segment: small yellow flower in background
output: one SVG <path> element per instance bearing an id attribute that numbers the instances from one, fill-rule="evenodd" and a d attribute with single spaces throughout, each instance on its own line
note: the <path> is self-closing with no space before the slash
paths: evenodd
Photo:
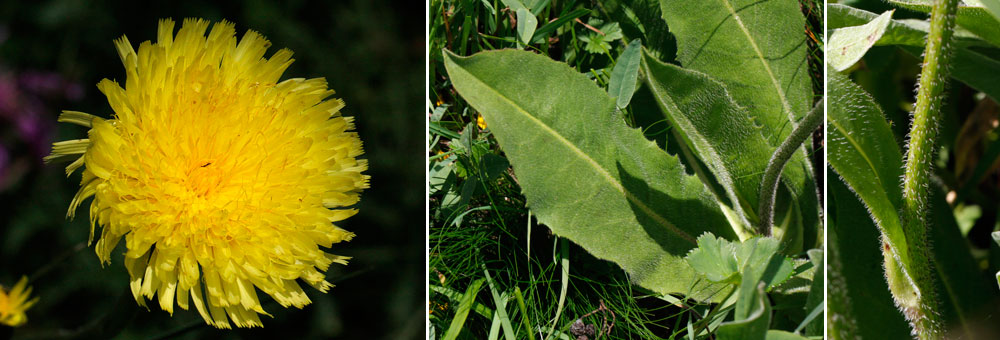
<path id="1" fill-rule="evenodd" d="M 27 286 L 27 277 L 22 277 L 12 289 L 7 290 L 0 286 L 0 324 L 6 325 L 12 327 L 17 327 L 27 322 L 26 310 L 33 306 L 38 301 L 37 297 L 29 301 L 28 298 L 32 289 Z"/>
<path id="2" fill-rule="evenodd" d="M 95 249 L 102 263 L 110 263 L 111 252 L 123 237 L 126 249 L 124 263 L 131 277 L 131 290 L 139 305 L 154 297 L 162 309 L 172 314 L 174 303 L 185 311 L 192 303 L 207 323 L 219 328 L 262 326 L 259 314 L 267 315 L 258 298 L 258 290 L 270 296 L 281 305 L 301 308 L 311 302 L 299 284 L 300 280 L 325 293 L 331 286 L 323 274 L 333 262 L 347 264 L 348 257 L 330 254 L 323 250 L 341 241 L 348 241 L 355 235 L 332 224 L 354 215 L 361 190 L 368 187 L 367 161 L 356 159 L 363 151 L 351 117 L 341 116 L 342 100 L 329 98 L 334 93 L 323 78 L 278 80 L 292 62 L 290 50 L 283 49 L 264 59 L 269 42 L 257 32 L 249 31 L 237 42 L 233 23 L 215 23 L 206 37 L 208 21 L 187 18 L 175 36 L 173 20 L 160 20 L 157 43 L 143 42 L 136 52 L 125 36 L 114 42 L 126 70 L 124 88 L 106 78 L 97 85 L 106 96 L 115 115 L 107 120 L 86 113 L 65 111 L 58 120 L 90 128 L 87 139 L 56 142 L 48 160 L 75 159 L 66 169 L 68 174 L 84 166 L 81 188 L 68 207 L 70 219 L 83 200 L 95 197 L 90 206 L 91 242 L 96 224 L 102 227 Z"/>
<path id="3" fill-rule="evenodd" d="M 482 115 L 480 113 L 477 118 L 477 126 L 481 129 L 486 129 L 487 126 L 485 121 Z"/>

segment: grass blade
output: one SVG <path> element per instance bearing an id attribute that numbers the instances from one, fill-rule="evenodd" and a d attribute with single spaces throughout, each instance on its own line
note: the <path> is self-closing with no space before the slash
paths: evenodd
<path id="1" fill-rule="evenodd" d="M 459 306 L 457 312 L 443 338 L 443 340 L 455 340 L 461 332 L 464 326 L 464 324 L 475 301 L 476 297 L 484 282 L 484 279 L 478 279 L 471 284 L 463 295 Z"/>
<path id="2" fill-rule="evenodd" d="M 565 300 L 567 292 L 569 280 L 569 271 L 570 261 L 568 255 L 568 246 L 564 238 L 559 238 L 560 246 L 560 252 L 558 258 L 558 262 L 560 263 L 561 279 L 560 293 L 555 317 L 552 322 L 553 322 L 552 327 L 550 327 L 550 331 L 545 337 L 546 340 L 551 336 L 553 331 L 558 327 L 558 323 L 565 304 Z"/>
<path id="3" fill-rule="evenodd" d="M 501 297 L 488 271 L 484 266 L 483 270 L 495 303 L 496 304 L 495 315 L 499 320 L 506 340 L 515 340 L 515 334 L 506 310 L 507 296 L 506 291 Z"/>

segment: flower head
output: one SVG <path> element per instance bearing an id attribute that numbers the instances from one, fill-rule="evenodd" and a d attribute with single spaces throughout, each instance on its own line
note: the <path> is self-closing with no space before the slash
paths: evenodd
<path id="1" fill-rule="evenodd" d="M 12 327 L 20 326 L 28 321 L 25 312 L 38 301 L 37 297 L 29 301 L 28 298 L 32 289 L 27 286 L 27 277 L 22 277 L 12 289 L 6 290 L 0 286 L 0 324 L 6 325 Z"/>
<path id="2" fill-rule="evenodd" d="M 481 129 L 486 129 L 487 125 L 482 115 L 480 113 L 477 118 L 477 126 Z"/>
<path id="3" fill-rule="evenodd" d="M 311 302 L 298 283 L 302 281 L 325 293 L 331 286 L 323 274 L 332 262 L 345 264 L 348 258 L 323 251 L 334 243 L 348 241 L 355 235 L 332 224 L 354 214 L 361 190 L 368 187 L 367 161 L 356 159 L 363 151 L 351 118 L 341 116 L 342 100 L 328 98 L 334 93 L 323 78 L 278 80 L 291 61 L 292 52 L 285 48 L 264 59 L 269 41 L 250 30 L 237 42 L 233 23 L 215 23 L 205 37 L 209 22 L 188 18 L 174 36 L 174 21 L 160 20 L 157 43 L 143 42 L 136 52 L 125 36 L 114 42 L 126 70 L 125 87 L 106 79 L 98 84 L 114 112 L 111 120 L 68 110 L 58 120 L 89 127 L 89 138 L 55 143 L 49 159 L 75 158 L 66 173 L 84 167 L 81 188 L 70 204 L 69 218 L 85 198 L 95 197 L 90 206 L 91 241 L 96 224 L 102 227 L 95 249 L 103 263 L 109 263 L 112 250 L 124 238 L 125 258 L 134 297 L 140 305 L 155 297 L 161 308 L 172 313 L 174 301 L 182 310 L 193 304 L 206 322 L 220 328 L 262 326 L 258 314 L 266 314 L 258 298 L 258 289 L 283 306 L 303 307 Z"/>

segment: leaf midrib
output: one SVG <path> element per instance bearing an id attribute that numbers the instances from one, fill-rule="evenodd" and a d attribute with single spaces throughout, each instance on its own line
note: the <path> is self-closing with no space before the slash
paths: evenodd
<path id="1" fill-rule="evenodd" d="M 725 5 L 727 9 L 731 14 L 750 44 L 771 80 L 773 86 L 774 86 L 781 101 L 783 109 L 786 111 L 789 119 L 794 122 L 795 120 L 794 114 L 784 92 L 774 74 L 770 66 L 747 27 L 744 24 L 729 0 L 721 0 Z"/>
<path id="2" fill-rule="evenodd" d="M 692 244 L 696 244 L 696 240 L 692 236 L 681 230 L 651 209 L 629 191 L 619 182 L 604 168 L 575 145 L 549 126 L 532 115 L 515 102 L 470 73 L 459 67 L 465 73 L 477 82 L 516 109 L 516 111 L 551 135 L 589 164 L 610 184 L 615 188 L 629 201 L 638 207 L 645 213 L 667 229 L 686 240 Z"/>

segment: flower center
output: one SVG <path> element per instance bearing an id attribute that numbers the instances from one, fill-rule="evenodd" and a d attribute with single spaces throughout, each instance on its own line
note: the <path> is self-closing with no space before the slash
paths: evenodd
<path id="1" fill-rule="evenodd" d="M 188 177 L 186 182 L 189 192 L 198 197 L 205 197 L 209 196 L 219 188 L 223 180 L 223 172 L 218 165 L 213 165 L 213 161 L 199 161 L 194 164 L 199 164 L 188 171 Z"/>

